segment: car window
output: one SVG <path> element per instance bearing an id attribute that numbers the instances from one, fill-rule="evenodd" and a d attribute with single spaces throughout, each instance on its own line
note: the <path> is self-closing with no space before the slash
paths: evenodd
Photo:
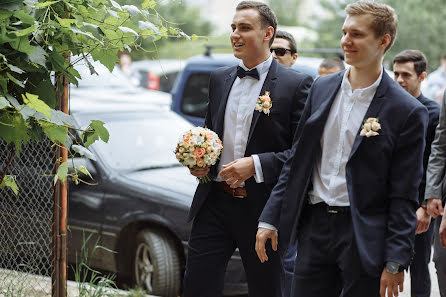
<path id="1" fill-rule="evenodd" d="M 204 118 L 206 114 L 208 99 L 208 93 L 209 73 L 196 73 L 198 74 L 193 74 L 188 78 L 183 95 L 183 100 L 181 100 L 181 112 L 186 115 Z"/>
<path id="2" fill-rule="evenodd" d="M 127 171 L 135 171 L 146 168 L 175 166 L 179 164 L 173 152 L 180 136 L 184 132 L 191 127 L 190 123 L 178 117 L 166 116 L 159 115 L 151 118 L 130 118 L 111 120 L 104 120 L 105 126 L 111 135 L 108 144 L 100 141 L 93 144 L 98 151 L 101 158 L 112 170 Z"/>

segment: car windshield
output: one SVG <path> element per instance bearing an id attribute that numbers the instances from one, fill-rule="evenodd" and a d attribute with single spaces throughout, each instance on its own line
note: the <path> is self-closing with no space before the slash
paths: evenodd
<path id="1" fill-rule="evenodd" d="M 105 126 L 108 130 L 110 134 L 110 138 L 108 144 L 101 141 L 96 142 L 94 146 L 99 152 L 100 156 L 106 164 L 114 170 L 123 171 L 134 171 L 158 168 L 164 168 L 181 165 L 177 160 L 173 152 L 181 134 L 192 126 L 189 123 L 176 116 L 169 115 L 165 117 L 157 116 L 149 118 L 126 118 L 122 120 L 115 120 L 110 121 L 104 120 Z"/>

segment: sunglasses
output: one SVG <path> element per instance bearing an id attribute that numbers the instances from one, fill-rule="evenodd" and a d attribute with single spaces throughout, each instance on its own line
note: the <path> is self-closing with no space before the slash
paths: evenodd
<path id="1" fill-rule="evenodd" d="M 274 51 L 277 57 L 278 56 L 284 56 L 286 53 L 286 51 L 289 51 L 291 55 L 292 53 L 293 55 L 293 51 L 291 49 L 281 48 L 270 48 L 270 52 L 272 53 Z"/>

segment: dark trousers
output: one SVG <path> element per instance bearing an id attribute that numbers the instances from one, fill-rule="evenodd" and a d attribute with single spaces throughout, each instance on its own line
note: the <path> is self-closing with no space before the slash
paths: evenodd
<path id="1" fill-rule="evenodd" d="M 258 297 L 281 297 L 281 283 L 282 267 L 279 253 L 272 251 L 270 242 L 267 243 L 267 252 L 269 260 L 262 264 L 258 258 L 255 249 L 256 234 L 258 225 L 258 214 L 253 213 L 248 202 L 249 196 L 243 199 L 233 197 L 227 194 L 214 189 L 208 197 L 194 220 L 189 241 L 189 245 L 184 282 L 183 297 L 217 297 L 222 295 L 225 272 L 228 262 L 235 250 L 238 246 L 248 281 L 249 296 Z"/>
<path id="2" fill-rule="evenodd" d="M 439 235 L 439 228 L 442 220 L 442 216 L 435 218 L 434 231 L 434 249 L 433 262 L 435 263 L 436 271 L 438 282 L 440 294 L 441 297 L 446 297 L 446 249 L 441 246 Z"/>
<path id="3" fill-rule="evenodd" d="M 285 255 L 283 258 L 284 274 L 284 280 L 283 297 L 289 297 L 291 293 L 292 282 L 294 274 L 294 269 L 296 257 L 297 249 L 297 243 L 293 243 L 289 245 Z"/>
<path id="4" fill-rule="evenodd" d="M 365 273 L 361 265 L 354 237 L 351 215 L 349 211 L 345 211 L 334 213 L 329 212 L 325 203 L 318 204 L 306 207 L 303 211 L 298 232 L 298 251 L 294 271 L 294 276 L 291 296 L 298 297 L 371 297 L 379 297 L 380 281 L 380 276 L 370 276 Z"/>
<path id="5" fill-rule="evenodd" d="M 432 220 L 429 228 L 426 232 L 416 235 L 415 240 L 415 252 L 414 257 L 410 265 L 411 291 L 411 297 L 429 297 L 431 293 L 431 280 L 428 265 L 430 261 L 433 237 L 434 230 L 435 220 Z"/>

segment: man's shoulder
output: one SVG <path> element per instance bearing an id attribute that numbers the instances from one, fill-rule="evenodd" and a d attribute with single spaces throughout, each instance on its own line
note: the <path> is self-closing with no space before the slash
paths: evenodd
<path id="1" fill-rule="evenodd" d="M 440 105 L 435 101 L 427 98 L 421 94 L 421 96 L 419 98 L 420 103 L 421 103 L 427 108 L 429 112 L 435 112 L 439 113 L 440 109 Z"/>
<path id="2" fill-rule="evenodd" d="M 396 82 L 390 78 L 385 81 L 383 76 L 381 84 L 385 83 L 389 84 L 385 93 L 385 97 L 389 104 L 395 104 L 402 112 L 406 113 L 413 109 L 421 108 L 423 109 L 426 107 L 418 100 L 417 100 L 410 94 L 405 90 Z"/>

